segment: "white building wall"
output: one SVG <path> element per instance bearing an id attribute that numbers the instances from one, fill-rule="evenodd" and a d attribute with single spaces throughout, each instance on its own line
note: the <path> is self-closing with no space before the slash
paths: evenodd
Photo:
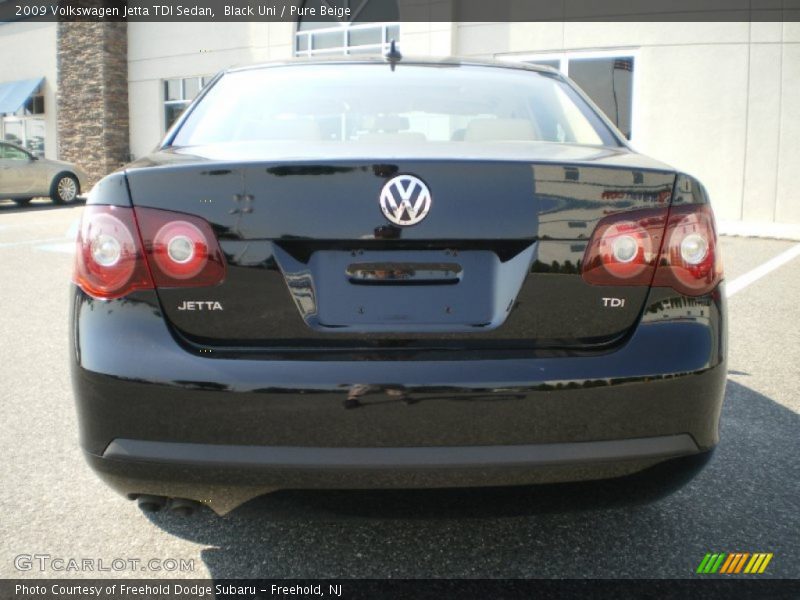
<path id="1" fill-rule="evenodd" d="M 707 186 L 719 219 L 764 222 L 800 223 L 800 195 L 792 184 L 794 173 L 800 170 L 800 145 L 794 143 L 800 132 L 800 23 L 580 23 L 461 23 L 455 25 L 454 42 L 455 52 L 463 56 L 508 58 L 516 55 L 617 49 L 636 53 L 632 144 L 639 150 L 697 176 Z"/>
<path id="2" fill-rule="evenodd" d="M 633 143 L 635 148 L 697 176 L 707 187 L 720 220 L 800 223 L 800 199 L 791 177 L 800 168 L 800 146 L 794 142 L 800 134 L 800 23 L 483 23 L 405 22 L 401 24 L 400 43 L 404 55 L 456 55 L 502 59 L 525 54 L 616 49 L 635 53 Z M 136 158 L 149 152 L 163 138 L 163 79 L 207 75 L 230 66 L 292 57 L 295 28 L 294 23 L 186 23 L 177 28 L 174 23 L 129 23 L 129 60 L 131 151 Z"/>
<path id="3" fill-rule="evenodd" d="M 138 158 L 150 152 L 161 140 L 164 134 L 163 83 L 165 79 L 210 75 L 234 65 L 241 65 L 292 57 L 294 25 L 290 23 L 233 22 L 229 23 L 185 23 L 178 26 L 174 23 L 153 23 L 131 22 L 128 26 L 128 61 L 131 154 Z"/>
<path id="4" fill-rule="evenodd" d="M 633 144 L 638 149 L 698 177 L 708 189 L 718 219 L 739 219 L 741 215 L 747 121 L 747 45 L 651 46 L 640 50 L 634 102 L 636 112 Z M 711 77 L 717 70 L 724 75 Z"/>
<path id="5" fill-rule="evenodd" d="M 175 23 L 152 23 L 130 22 L 128 28 L 130 139 L 131 153 L 137 158 L 147 154 L 160 142 L 164 135 L 163 94 L 163 79 L 209 75 L 231 66 L 249 64 L 293 57 L 295 23 L 185 23 L 177 27 Z M 401 49 L 407 55 L 453 55 L 453 24 L 445 22 L 405 22 L 400 25 Z"/>
<path id="6" fill-rule="evenodd" d="M 748 95 L 746 145 L 743 200 L 741 214 L 742 220 L 759 221 L 772 221 L 777 217 L 776 207 L 779 165 L 778 159 L 780 135 L 782 82 L 782 46 L 774 41 L 780 40 L 781 24 L 754 24 L 751 37 L 753 43 L 750 47 L 748 72 L 749 76 Z"/>
<path id="7" fill-rule="evenodd" d="M 399 46 L 402 53 L 408 56 L 450 56 L 455 54 L 453 31 L 453 24 L 449 22 L 403 22 L 400 26 L 400 35 Z"/>
<path id="8" fill-rule="evenodd" d="M 800 193 L 794 179 L 800 171 L 800 96 L 800 23 L 786 23 L 784 27 L 784 43 L 781 47 L 780 96 L 780 117 L 778 123 L 778 159 L 777 200 L 775 214 L 775 221 L 790 223 L 800 223 Z"/>
<path id="9" fill-rule="evenodd" d="M 57 159 L 58 144 L 56 124 L 57 52 L 57 23 L 15 22 L 13 23 L 0 23 L 0 83 L 41 77 L 45 78 L 43 89 L 45 105 L 45 158 Z"/>

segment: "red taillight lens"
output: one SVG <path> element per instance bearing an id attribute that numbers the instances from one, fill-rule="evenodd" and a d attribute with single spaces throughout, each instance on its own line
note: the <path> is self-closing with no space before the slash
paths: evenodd
<path id="1" fill-rule="evenodd" d="M 97 298 L 107 299 L 121 297 L 137 289 L 153 289 L 153 284 L 143 258 L 143 254 L 136 230 L 132 208 L 90 205 L 85 208 L 77 239 L 76 258 L 73 281 L 88 294 Z"/>
<path id="2" fill-rule="evenodd" d="M 215 285 L 223 281 L 225 274 L 225 262 L 217 241 L 209 224 L 201 218 L 174 212 L 143 208 L 136 209 L 99 205 L 88 205 L 85 209 L 77 241 L 76 263 L 73 279 L 87 294 L 100 299 L 110 299 L 124 296 L 137 289 L 152 289 L 156 287 L 190 287 Z"/>
<path id="3" fill-rule="evenodd" d="M 223 281 L 225 274 L 225 261 L 214 233 L 207 221 L 195 216 L 148 208 L 136 208 L 135 212 L 156 287 L 196 287 L 216 285 Z"/>
<path id="4" fill-rule="evenodd" d="M 656 286 L 669 286 L 686 295 L 702 295 L 712 290 L 722 280 L 722 265 L 718 253 L 716 229 L 712 210 L 708 204 L 673 207 L 670 211 L 664 246 L 653 283 Z"/>
<path id="5" fill-rule="evenodd" d="M 649 285 L 652 279 L 661 242 L 661 238 L 667 213 L 666 209 L 653 209 L 616 214 L 605 218 L 599 223 L 586 249 L 582 263 L 582 273 L 584 280 L 593 285 Z"/>
<path id="6" fill-rule="evenodd" d="M 712 290 L 722 278 L 721 262 L 718 255 L 716 232 L 712 210 L 708 204 L 688 204 L 668 209 L 638 210 L 612 215 L 600 221 L 586 249 L 581 270 L 583 278 L 589 284 L 614 286 L 639 285 L 667 286 L 687 295 L 702 295 Z"/>

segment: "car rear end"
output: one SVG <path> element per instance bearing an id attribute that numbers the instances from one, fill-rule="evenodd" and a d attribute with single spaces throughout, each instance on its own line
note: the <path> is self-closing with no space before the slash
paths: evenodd
<path id="1" fill-rule="evenodd" d="M 452 63 L 402 63 L 395 68 L 370 62 L 272 67 L 227 73 L 193 105 L 159 152 L 100 182 L 88 200 L 78 241 L 73 310 L 73 374 L 83 447 L 97 473 L 121 492 L 205 501 L 221 513 L 251 497 L 276 489 L 500 485 L 602 478 L 634 473 L 668 459 L 702 454 L 715 447 L 725 378 L 725 309 L 713 216 L 704 188 L 691 177 L 632 152 L 572 87 L 553 73 Z M 255 93 L 250 105 L 224 108 L 240 88 L 284 91 L 283 104 Z M 519 88 L 538 100 L 530 106 L 512 101 Z"/>

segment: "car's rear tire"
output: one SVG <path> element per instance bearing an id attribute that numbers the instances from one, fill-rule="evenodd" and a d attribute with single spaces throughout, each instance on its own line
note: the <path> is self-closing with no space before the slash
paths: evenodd
<path id="1" fill-rule="evenodd" d="M 56 204 L 65 204 L 75 201 L 80 192 L 80 186 L 77 178 L 72 173 L 59 173 L 53 180 L 50 190 L 50 196 L 52 201 Z"/>
<path id="2" fill-rule="evenodd" d="M 17 204 L 15 205 L 21 206 L 19 207 L 26 206 L 32 201 L 32 198 L 17 198 L 12 200 Z"/>

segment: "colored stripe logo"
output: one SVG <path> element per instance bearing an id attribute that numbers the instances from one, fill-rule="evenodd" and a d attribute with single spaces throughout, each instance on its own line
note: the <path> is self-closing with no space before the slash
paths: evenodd
<path id="1" fill-rule="evenodd" d="M 768 565 L 773 557 L 773 553 L 754 553 L 738 552 L 736 553 L 707 553 L 702 560 L 696 570 L 696 574 L 759 574 L 764 573 Z"/>

